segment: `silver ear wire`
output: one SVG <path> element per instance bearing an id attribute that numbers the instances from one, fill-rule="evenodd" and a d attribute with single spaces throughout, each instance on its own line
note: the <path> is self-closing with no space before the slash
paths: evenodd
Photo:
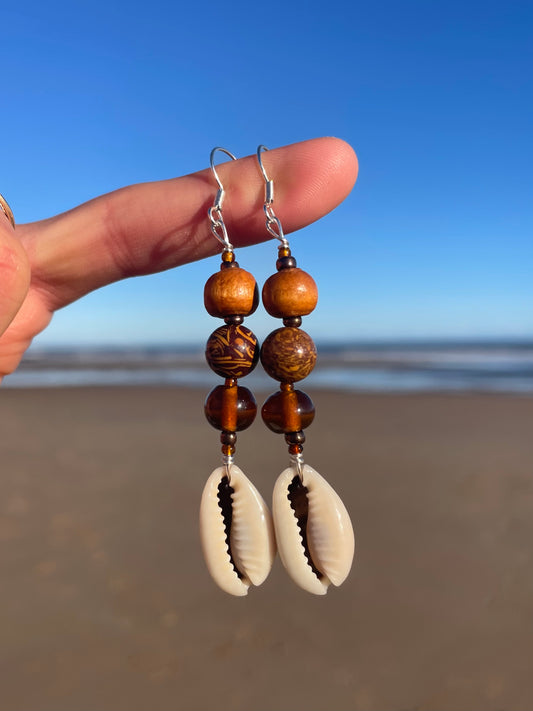
<path id="1" fill-rule="evenodd" d="M 273 207 L 274 199 L 274 182 L 268 178 L 266 171 L 262 162 L 261 152 L 270 150 L 265 146 L 259 145 L 257 151 L 257 158 L 261 172 L 265 181 L 265 200 L 263 208 L 265 213 L 266 221 L 266 227 L 269 233 L 281 242 L 284 247 L 289 247 L 289 242 L 285 237 L 281 223 L 279 219 L 275 214 Z"/>
<path id="2" fill-rule="evenodd" d="M 233 251 L 233 246 L 229 240 L 226 227 L 223 219 L 222 208 L 225 192 L 221 181 L 217 173 L 214 162 L 214 158 L 217 151 L 223 152 L 233 160 L 237 160 L 233 154 L 225 148 L 220 147 L 216 147 L 212 149 L 210 156 L 210 166 L 218 186 L 218 189 L 213 206 L 209 208 L 208 213 L 211 225 L 211 230 L 216 239 L 224 246 L 224 251 L 229 252 Z"/>

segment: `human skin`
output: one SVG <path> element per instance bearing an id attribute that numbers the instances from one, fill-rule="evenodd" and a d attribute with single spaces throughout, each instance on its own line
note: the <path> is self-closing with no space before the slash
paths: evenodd
<path id="1" fill-rule="evenodd" d="M 0 216 L 0 378 L 14 371 L 34 337 L 48 325 L 54 312 L 97 288 L 121 279 L 158 272 L 209 256 L 221 250 L 213 236 L 206 215 L 214 199 L 214 181 L 209 168 L 199 172 L 170 180 L 133 185 L 99 197 L 62 214 L 41 221 L 13 226 Z M 357 178 L 358 164 L 354 151 L 346 142 L 335 138 L 319 138 L 271 150 L 261 156 L 269 176 L 275 180 L 275 208 L 287 234 L 317 220 L 335 208 L 349 194 Z M 224 202 L 224 219 L 235 248 L 251 245 L 269 239 L 263 215 L 264 182 L 254 155 L 217 165 L 217 172 L 231 200 Z"/>

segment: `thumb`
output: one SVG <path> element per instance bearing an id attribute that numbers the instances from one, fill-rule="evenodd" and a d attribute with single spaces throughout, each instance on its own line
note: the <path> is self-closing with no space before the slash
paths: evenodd
<path id="1" fill-rule="evenodd" d="M 0 336 L 4 332 L 19 310 L 23 303 L 29 287 L 31 273 L 26 253 L 16 236 L 9 216 L 11 211 L 0 195 Z"/>

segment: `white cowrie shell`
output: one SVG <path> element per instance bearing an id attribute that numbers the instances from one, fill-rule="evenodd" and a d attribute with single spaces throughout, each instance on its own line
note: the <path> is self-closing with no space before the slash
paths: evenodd
<path id="1" fill-rule="evenodd" d="M 303 465 L 301 469 L 302 479 L 300 484 L 297 468 L 292 466 L 283 471 L 275 484 L 273 496 L 273 515 L 277 544 L 283 565 L 295 583 L 310 593 L 321 595 L 326 594 L 329 584 L 340 585 L 348 575 L 353 561 L 355 542 L 352 525 L 345 506 L 338 495 L 322 476 L 308 465 Z M 290 492 L 297 489 L 296 499 Z"/>
<path id="2" fill-rule="evenodd" d="M 230 483 L 233 493 L 226 490 L 226 501 L 231 503 L 231 525 L 229 531 L 229 547 L 225 520 L 221 506 L 220 487 L 227 474 L 226 467 L 220 467 L 214 470 L 206 483 L 202 496 L 200 508 L 200 535 L 205 560 L 211 576 L 221 589 L 230 594 L 238 596 L 246 596 L 250 584 L 259 585 L 265 580 L 271 569 L 276 551 L 276 547 L 271 514 L 265 502 L 253 484 L 236 465 L 232 464 L 230 472 Z"/>

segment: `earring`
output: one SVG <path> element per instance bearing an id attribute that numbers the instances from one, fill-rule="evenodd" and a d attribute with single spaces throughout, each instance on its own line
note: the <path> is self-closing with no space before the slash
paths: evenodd
<path id="1" fill-rule="evenodd" d="M 315 413 L 314 405 L 307 395 L 294 387 L 294 383 L 307 377 L 314 367 L 316 360 L 316 348 L 310 336 L 300 328 L 302 317 L 312 312 L 317 304 L 318 294 L 316 285 L 311 276 L 297 266 L 279 220 L 273 211 L 274 193 L 273 181 L 269 180 L 262 163 L 261 152 L 268 149 L 260 144 L 257 151 L 257 159 L 266 184 L 264 209 L 267 230 L 281 242 L 276 265 L 277 272 L 268 278 L 263 287 L 262 298 L 265 309 L 271 316 L 283 319 L 283 326 L 268 335 L 261 348 L 261 362 L 269 376 L 280 382 L 280 390 L 268 398 L 262 408 L 262 419 L 271 431 L 284 435 L 289 448 L 290 466 L 281 473 L 274 487 L 272 510 L 277 544 L 282 562 L 293 581 L 302 588 L 314 594 L 325 594 L 330 583 L 340 585 L 346 578 L 352 565 L 355 543 L 352 525 L 345 507 L 338 495 L 321 475 L 303 461 L 304 429 L 312 423 Z"/>
<path id="2" fill-rule="evenodd" d="M 274 533 L 270 511 L 256 488 L 234 463 L 237 432 L 248 428 L 255 419 L 257 408 L 254 397 L 250 390 L 238 385 L 238 379 L 250 373 L 258 362 L 259 344 L 253 332 L 241 324 L 245 318 L 256 310 L 259 299 L 257 285 L 253 276 L 237 264 L 222 214 L 222 208 L 225 192 L 214 165 L 215 152 L 221 151 L 236 161 L 236 157 L 224 148 L 214 148 L 210 156 L 211 168 L 219 188 L 213 205 L 208 212 L 213 234 L 223 246 L 221 269 L 209 278 L 204 289 L 204 304 L 209 314 L 224 319 L 225 323 L 214 331 L 206 343 L 206 361 L 213 371 L 225 379 L 224 385 L 218 385 L 208 395 L 205 404 L 205 414 L 209 423 L 221 432 L 222 454 L 222 465 L 214 470 L 206 483 L 202 496 L 200 510 L 200 532 L 203 551 L 208 569 L 215 582 L 226 592 L 238 596 L 246 595 L 250 584 L 259 585 L 268 577 L 276 551 Z"/>

